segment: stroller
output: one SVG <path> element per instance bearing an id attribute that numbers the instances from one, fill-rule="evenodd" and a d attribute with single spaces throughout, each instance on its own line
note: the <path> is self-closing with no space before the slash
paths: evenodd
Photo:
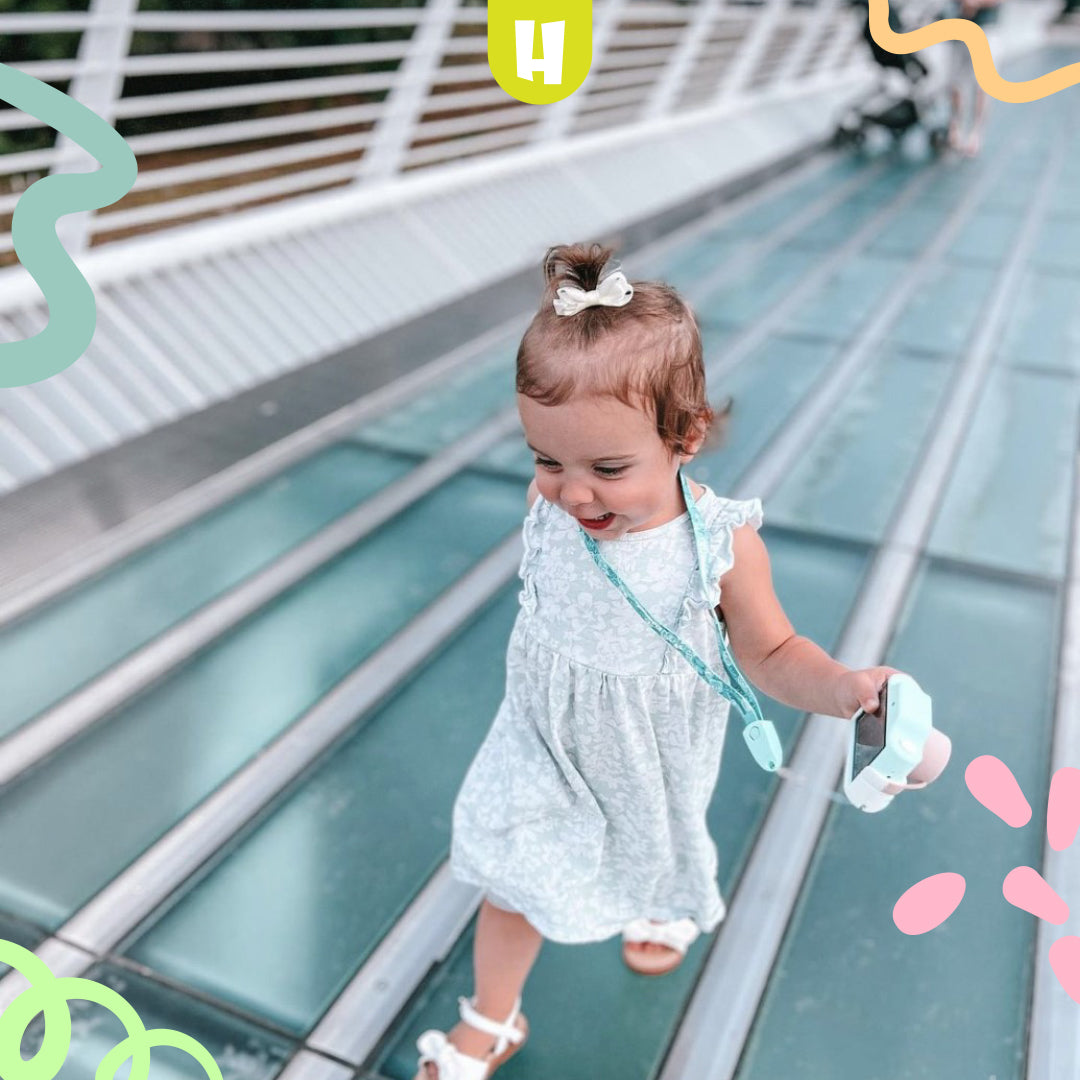
<path id="1" fill-rule="evenodd" d="M 863 36 L 881 72 L 877 86 L 870 97 L 848 107 L 837 126 L 833 142 L 838 146 L 863 146 L 870 131 L 875 128 L 884 129 L 897 144 L 913 129 L 925 130 L 930 149 L 935 154 L 941 153 L 948 144 L 949 111 L 944 88 L 918 56 L 911 54 L 895 54 L 880 47 L 869 31 L 869 6 L 863 1 L 857 5 L 867 9 Z M 893 1 L 889 11 L 889 24 L 894 31 L 901 32 L 905 29 Z M 912 25 L 923 25 L 937 17 L 936 13 L 918 21 L 912 20 Z"/>

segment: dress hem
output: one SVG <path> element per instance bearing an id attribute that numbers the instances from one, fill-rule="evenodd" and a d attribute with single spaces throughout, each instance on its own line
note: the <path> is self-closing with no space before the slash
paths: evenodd
<path id="1" fill-rule="evenodd" d="M 487 897 L 491 893 L 494 906 L 522 915 L 544 939 L 561 944 L 586 944 L 607 940 L 622 933 L 623 928 L 635 919 L 641 917 L 659 921 L 674 921 L 684 918 L 692 918 L 702 935 L 710 933 L 726 918 L 726 906 L 721 898 L 719 910 L 713 916 L 703 918 L 685 909 L 666 909 L 654 908 L 644 913 L 636 911 L 586 931 L 579 929 L 570 929 L 522 910 L 523 905 L 488 882 L 476 877 L 461 874 L 457 869 L 451 869 L 452 877 L 458 881 L 482 889 Z M 500 901 L 504 901 L 511 908 L 504 908 Z"/>

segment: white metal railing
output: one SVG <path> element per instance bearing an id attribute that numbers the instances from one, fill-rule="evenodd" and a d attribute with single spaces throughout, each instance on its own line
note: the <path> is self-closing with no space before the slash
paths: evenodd
<path id="1" fill-rule="evenodd" d="M 793 6 L 786 0 L 750 5 L 708 0 L 690 3 L 613 0 L 595 4 L 594 61 L 586 85 L 561 106 L 539 108 L 516 103 L 495 84 L 486 63 L 486 9 L 464 0 L 428 0 L 427 6 L 332 10 L 184 11 L 138 12 L 136 0 L 90 0 L 86 13 L 0 14 L 0 61 L 12 62 L 4 43 L 12 35 L 80 34 L 75 56 L 14 66 L 67 89 L 115 124 L 140 159 L 140 176 L 132 192 L 113 207 L 65 224 L 65 244 L 74 252 L 90 244 L 319 190 L 381 181 L 467 156 L 487 154 L 714 106 L 728 99 L 761 96 L 863 59 L 851 50 L 858 32 L 858 20 L 835 0 Z M 44 173 L 88 167 L 81 150 L 61 140 L 32 149 L 12 150 L 12 136 L 44 127 L 35 117 L 0 109 L 0 157 L 0 263 L 10 260 L 10 215 L 22 189 Z M 273 31 L 397 31 L 400 39 L 282 48 L 237 48 L 228 35 Z M 145 34 L 182 35 L 183 50 L 144 54 Z M 171 88 L 146 92 L 146 79 L 168 80 Z M 207 75 L 223 82 L 218 87 L 192 85 Z M 206 47 L 192 50 L 195 35 Z"/>

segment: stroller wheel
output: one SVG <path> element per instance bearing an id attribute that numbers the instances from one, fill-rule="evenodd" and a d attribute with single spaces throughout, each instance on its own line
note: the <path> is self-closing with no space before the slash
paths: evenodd
<path id="1" fill-rule="evenodd" d="M 861 135 L 861 128 L 847 123 L 841 123 L 835 130 L 833 136 L 833 145 L 839 148 L 844 148 L 855 144 Z"/>

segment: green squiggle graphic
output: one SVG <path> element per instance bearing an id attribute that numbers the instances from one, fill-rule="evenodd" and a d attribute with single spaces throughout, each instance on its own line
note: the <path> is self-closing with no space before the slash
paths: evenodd
<path id="1" fill-rule="evenodd" d="M 41 289 L 50 313 L 48 325 L 36 335 L 24 341 L 0 343 L 0 387 L 22 386 L 54 376 L 76 361 L 90 344 L 96 325 L 96 305 L 91 288 L 56 237 L 56 221 L 63 215 L 106 207 L 123 197 L 135 182 L 138 167 L 133 152 L 112 127 L 91 110 L 60 91 L 9 66 L 0 63 L 0 98 L 49 125 L 88 151 L 102 166 L 96 172 L 52 175 L 35 182 L 20 198 L 13 213 L 12 240 L 19 260 Z"/>
<path id="2" fill-rule="evenodd" d="M 91 1001 L 108 1009 L 119 1018 L 128 1032 L 127 1036 L 103 1058 L 95 1072 L 95 1080 L 114 1080 L 121 1066 L 130 1058 L 132 1062 L 128 1080 L 149 1080 L 150 1049 L 155 1046 L 171 1046 L 187 1053 L 202 1066 L 209 1080 L 222 1080 L 221 1071 L 207 1050 L 192 1037 L 170 1029 L 160 1028 L 147 1030 L 130 1004 L 114 990 L 91 980 L 71 977 L 55 978 L 42 960 L 33 953 L 13 942 L 0 939 L 0 963 L 10 964 L 31 983 L 0 1016 L 0 1076 L 5 1080 L 54 1080 L 67 1058 L 71 1036 L 71 1019 L 67 1004 L 72 999 Z M 40 1012 L 44 1014 L 45 1032 L 41 1048 L 27 1061 L 21 1057 L 21 1041 L 26 1028 Z"/>

